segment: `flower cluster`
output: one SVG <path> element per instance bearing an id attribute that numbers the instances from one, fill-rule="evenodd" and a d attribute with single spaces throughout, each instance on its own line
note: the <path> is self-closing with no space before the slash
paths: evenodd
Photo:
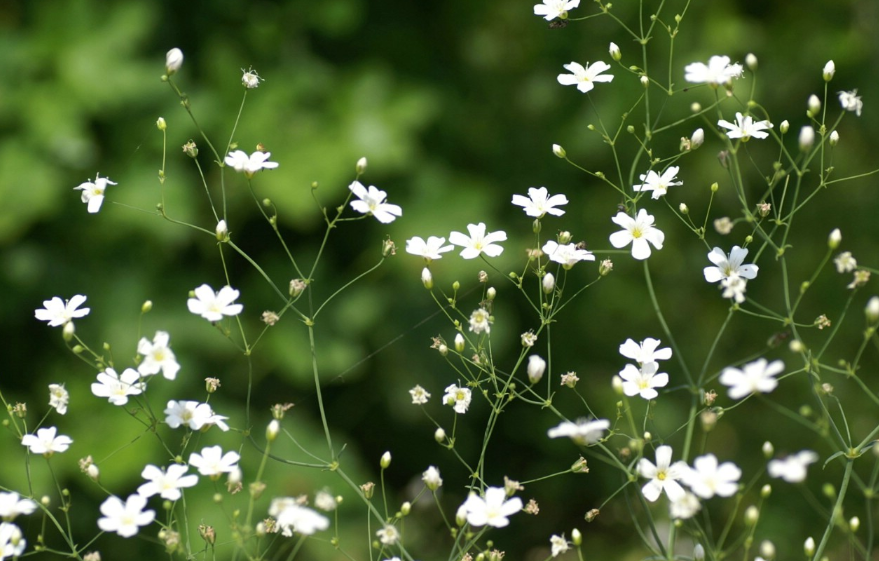
<path id="1" fill-rule="evenodd" d="M 619 377 L 623 380 L 622 385 L 623 392 L 628 396 L 638 395 L 644 399 L 651 400 L 658 396 L 657 388 L 665 387 L 669 380 L 668 374 L 658 372 L 659 368 L 658 360 L 669 360 L 673 354 L 671 348 L 657 349 L 661 341 L 651 338 L 647 338 L 640 343 L 628 338 L 619 348 L 620 355 L 635 361 L 638 365 L 628 364 L 619 373 Z"/>

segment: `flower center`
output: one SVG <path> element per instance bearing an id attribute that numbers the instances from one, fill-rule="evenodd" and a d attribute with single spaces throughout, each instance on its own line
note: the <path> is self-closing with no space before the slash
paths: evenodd
<path id="1" fill-rule="evenodd" d="M 666 480 L 667 476 L 667 472 L 664 470 L 662 470 L 657 473 L 657 479 L 661 481 L 662 481 Z"/>
<path id="2" fill-rule="evenodd" d="M 634 239 L 637 239 L 642 237 L 643 233 L 641 229 L 642 228 L 636 227 L 632 229 L 631 234 Z"/>

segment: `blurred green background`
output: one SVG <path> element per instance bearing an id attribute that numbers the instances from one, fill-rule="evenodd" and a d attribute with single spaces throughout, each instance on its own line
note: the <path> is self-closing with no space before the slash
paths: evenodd
<path id="1" fill-rule="evenodd" d="M 330 210 L 344 198 L 359 156 L 370 160 L 364 183 L 377 185 L 405 210 L 402 218 L 385 227 L 372 219 L 338 227 L 316 276 L 317 302 L 378 260 L 381 240 L 389 234 L 400 250 L 384 267 L 334 300 L 316 329 L 325 396 L 336 445 L 347 444 L 342 462 L 359 481 L 378 480 L 378 458 L 387 449 L 395 456 L 387 477 L 392 504 L 400 505 L 428 464 L 441 467 L 449 516 L 463 499 L 467 473 L 432 438 L 434 426 L 409 400 L 407 390 L 419 383 L 434 394 L 429 410 L 448 430 L 453 419 L 438 399 L 456 376 L 429 347 L 431 335 L 454 336 L 418 280 L 422 262 L 402 251 L 408 237 L 442 235 L 480 221 L 509 233 L 505 254 L 492 262 L 502 272 L 521 271 L 531 221 L 509 203 L 511 196 L 542 185 L 571 199 L 564 217 L 545 220 L 545 232 L 566 229 L 602 257 L 619 199 L 613 191 L 553 156 L 550 145 L 562 144 L 572 160 L 592 170 L 613 171 L 612 152 L 588 126 L 598 120 L 585 95 L 555 83 L 564 63 L 608 60 L 607 44 L 619 43 L 625 65 L 640 63 L 636 45 L 607 17 L 553 29 L 532 13 L 532 2 L 325 0 L 318 2 L 172 2 L 72 0 L 0 3 L 0 222 L 2 339 L 8 359 L 0 379 L 7 402 L 27 401 L 31 426 L 47 411 L 46 384 L 64 382 L 71 393 L 70 413 L 47 421 L 76 439 L 70 451 L 52 460 L 60 479 L 74 494 L 80 536 L 94 532 L 94 507 L 106 496 L 78 472 L 75 460 L 91 453 L 97 460 L 126 445 L 138 427 L 121 411 L 91 396 L 94 371 L 67 353 L 59 331 L 34 320 L 32 311 L 53 296 L 87 295 L 91 314 L 77 323 L 77 333 L 96 348 L 107 341 L 120 371 L 135 355 L 140 305 L 149 298 L 155 306 L 141 323 L 144 336 L 166 329 L 183 370 L 174 383 L 159 379 L 150 387 L 154 407 L 170 399 L 204 399 L 203 378 L 216 375 L 224 385 L 211 401 L 235 428 L 245 429 L 240 399 L 247 386 L 247 362 L 204 321 L 186 312 L 187 292 L 202 283 L 224 284 L 214 239 L 156 217 L 163 140 L 154 123 L 160 115 L 169 123 L 164 199 L 170 216 L 211 230 L 214 224 L 197 171 L 179 147 L 194 138 L 211 186 L 220 176 L 192 123 L 161 78 L 166 50 L 179 46 L 187 57 L 175 81 L 190 96 L 194 113 L 216 146 L 225 145 L 241 101 L 241 69 L 255 68 L 266 81 L 250 92 L 234 139 L 248 152 L 261 142 L 281 167 L 254 180 L 256 192 L 277 204 L 283 233 L 300 262 L 309 263 L 324 232 L 310 185 Z M 683 65 L 722 53 L 741 63 L 750 51 L 760 59 L 755 95 L 776 124 L 788 118 L 793 132 L 804 126 L 807 95 L 823 95 L 822 67 L 829 58 L 837 63 L 827 112 L 837 115 L 836 90 L 857 88 L 866 105 L 861 119 L 847 113 L 832 163 L 845 176 L 878 167 L 869 131 L 879 128 L 879 43 L 875 39 L 879 2 L 861 1 L 695 0 L 688 8 L 674 47 L 673 81 L 683 85 Z M 553 372 L 578 371 L 581 391 L 599 415 L 612 418 L 617 410 L 609 381 L 625 365 L 616 348 L 627 338 L 661 337 L 638 262 L 617 254 L 614 272 L 571 305 L 553 330 Z M 622 495 L 590 526 L 582 518 L 620 484 L 619 476 L 595 460 L 588 476 L 567 476 L 528 486 L 522 497 L 539 499 L 539 516 L 517 515 L 510 529 L 491 536 L 515 559 L 544 559 L 549 536 L 580 527 L 591 558 L 641 556 Z M 700 364 L 729 307 L 702 278 L 706 249 L 659 203 L 655 213 L 667 246 L 648 261 L 669 323 L 691 367 Z M 289 315 L 265 336 L 253 358 L 255 433 L 260 434 L 274 402 L 295 402 L 284 426 L 323 452 L 305 328 Z M 830 229 L 842 227 L 845 248 L 869 267 L 877 245 L 875 178 L 866 178 L 828 188 L 794 220 L 791 285 L 795 291 L 821 261 Z M 566 469 L 579 455 L 573 444 L 544 438 L 555 419 L 514 404 L 489 450 L 489 482 L 499 485 L 504 475 L 523 480 Z M 825 459 L 832 451 L 756 399 L 723 418 L 703 446 L 723 459 L 736 460 L 749 482 L 763 468 L 759 445 L 770 439 L 782 453 L 813 446 Z M 821 481 L 839 482 L 841 470 L 834 463 L 803 488 L 779 484 L 757 536 L 774 540 L 781 556 L 798 555 L 803 539 L 826 525 L 803 495 L 828 508 Z M 283 286 L 294 276 L 239 176 L 227 172 L 231 236 Z M 710 133 L 704 147 L 681 162 L 684 185 L 667 196 L 703 217 L 710 183 L 722 185 L 711 217 L 739 216 L 730 183 L 715 157 L 723 144 Z M 344 495 L 343 542 L 357 558 L 366 558 L 359 526 L 364 510 L 334 475 L 271 465 L 263 513 L 271 496 L 310 493 L 325 486 Z M 512 365 L 521 332 L 537 326 L 527 307 L 497 272 L 489 280 L 499 290 L 492 334 L 495 356 Z M 143 464 L 165 462 L 155 439 L 143 438 L 101 464 L 105 486 L 124 497 L 135 490 Z M 781 326 L 736 316 L 711 367 L 712 372 L 761 351 Z M 280 306 L 250 265 L 227 251 L 232 285 L 242 290 L 243 322 L 254 339 L 260 312 Z M 606 126 L 615 128 L 642 90 L 636 79 L 615 65 L 613 86 L 600 84 L 590 96 Z M 823 312 L 836 322 L 847 296 L 844 278 L 827 268 L 800 310 L 806 324 Z M 407 525 L 407 542 L 418 559 L 445 559 L 450 545 L 432 508 Z M 450 256 L 433 265 L 435 281 L 443 290 L 460 280 L 465 314 L 478 305 L 477 263 Z M 748 294 L 781 311 L 781 269 L 767 252 Z M 24 491 L 24 451 L 10 432 L 0 442 L 0 482 Z M 832 377 L 856 434 L 863 437 L 878 418 L 849 383 Z M 679 390 L 659 400 L 653 434 L 668 436 L 686 420 L 687 395 Z M 100 214 L 89 215 L 73 188 L 97 172 L 114 180 Z M 861 340 L 863 292 L 856 297 L 832 357 L 849 359 Z M 712 100 L 705 87 L 666 98 L 652 87 L 654 108 L 664 104 L 664 122 L 687 116 L 691 102 Z M 458 452 L 473 460 L 487 406 L 475 400 L 458 433 Z M 745 167 L 754 203 L 776 151 L 751 142 L 755 165 Z M 225 527 L 206 484 L 190 503 L 192 521 Z M 779 399 L 794 410 L 811 399 L 804 376 L 783 384 Z M 653 143 L 657 153 L 670 156 L 700 122 L 690 122 Z M 665 83 L 668 66 L 668 35 L 656 31 L 651 66 Z M 554 404 L 571 419 L 586 414 L 571 393 L 559 392 Z M 36 494 L 52 493 L 43 461 L 31 462 Z M 709 228 L 708 242 L 726 248 L 744 241 L 744 225 L 723 238 Z M 578 285 L 595 279 L 595 263 L 574 268 L 568 282 Z M 635 26 L 637 2 L 619 1 L 613 12 Z M 128 545 L 116 536 L 103 536 L 94 546 L 108 554 Z M 211 432 L 202 441 L 236 447 L 241 438 Z M 244 443 L 245 476 L 255 472 L 257 453 Z M 715 502 L 710 511 L 719 525 L 732 501 Z M 670 23 L 685 3 L 670 2 L 661 18 Z M 312 556 L 339 559 L 330 545 L 317 545 Z M 768 354 L 800 367 L 784 346 Z M 244 504 L 241 495 L 223 501 L 226 514 Z M 22 523 L 31 539 L 39 531 L 34 517 Z M 622 155 L 633 154 L 633 140 L 623 133 Z M 670 362 L 671 388 L 682 380 L 676 364 Z M 157 545 L 138 549 L 146 560 L 162 550 Z M 723 109 L 728 119 L 741 107 L 732 99 Z M 571 17 L 596 12 L 587 0 Z M 864 514 L 862 499 L 845 514 Z M 281 456 L 303 459 L 291 445 Z M 137 539 L 155 540 L 154 526 Z M 875 349 L 863 372 L 876 366 Z"/>

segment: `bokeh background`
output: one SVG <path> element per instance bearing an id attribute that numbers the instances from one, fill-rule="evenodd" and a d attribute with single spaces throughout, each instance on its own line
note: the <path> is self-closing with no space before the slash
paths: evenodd
<path id="1" fill-rule="evenodd" d="M 241 69 L 255 68 L 266 81 L 250 92 L 234 139 L 248 152 L 262 142 L 281 167 L 257 177 L 254 188 L 277 205 L 283 233 L 301 262 L 310 262 L 324 230 L 310 187 L 330 209 L 343 200 L 358 157 L 370 160 L 365 182 L 381 187 L 405 212 L 387 227 L 373 220 L 344 224 L 333 233 L 313 291 L 317 301 L 377 261 L 382 239 L 389 235 L 401 249 L 409 236 L 444 235 L 480 221 L 509 233 L 505 254 L 492 262 L 503 273 L 521 269 L 532 223 L 509 202 L 512 195 L 542 185 L 571 199 L 564 217 L 544 221 L 548 230 L 567 229 L 603 258 L 619 196 L 553 155 L 549 146 L 561 143 L 572 160 L 592 170 L 613 171 L 611 151 L 588 126 L 599 119 L 585 95 L 555 83 L 564 63 L 608 60 L 607 44 L 619 43 L 625 65 L 641 63 L 635 43 L 610 18 L 597 18 L 554 29 L 533 14 L 531 1 L 495 2 L 372 0 L 261 2 L 173 2 L 74 0 L 0 3 L 0 252 L 0 334 L 6 357 L 0 380 L 7 402 L 27 402 L 32 426 L 47 410 L 46 384 L 64 382 L 72 395 L 69 415 L 48 419 L 77 440 L 70 451 L 52 460 L 61 482 L 73 493 L 79 535 L 90 536 L 103 493 L 78 472 L 75 459 L 91 454 L 101 461 L 104 485 L 123 496 L 135 491 L 143 464 L 164 462 L 156 440 L 145 436 L 128 446 L 139 425 L 89 392 L 95 372 L 67 352 L 59 330 L 34 321 L 33 310 L 50 297 L 87 294 L 91 315 L 77 323 L 77 333 L 96 348 L 108 342 L 118 367 L 130 365 L 139 335 L 167 329 L 182 369 L 176 382 L 159 381 L 150 388 L 154 405 L 169 399 L 204 399 L 203 378 L 217 376 L 224 385 L 211 401 L 239 429 L 246 429 L 240 398 L 247 386 L 248 364 L 210 325 L 186 311 L 187 291 L 203 283 L 224 284 L 214 238 L 161 220 L 153 211 L 161 196 L 162 137 L 154 125 L 160 115 L 168 122 L 165 208 L 174 219 L 214 228 L 197 170 L 179 147 L 200 135 L 161 77 L 166 50 L 179 46 L 187 57 L 175 81 L 188 93 L 199 122 L 217 146 L 226 144 L 242 98 Z M 431 335 L 454 336 L 419 282 L 421 261 L 400 251 L 384 267 L 334 300 L 316 328 L 324 393 L 336 445 L 346 444 L 343 463 L 359 481 L 377 480 L 379 455 L 389 449 L 395 458 L 386 478 L 391 504 L 407 500 L 422 471 L 431 463 L 442 469 L 448 516 L 463 499 L 468 474 L 431 438 L 435 427 L 409 400 L 407 390 L 419 383 L 434 394 L 430 412 L 448 429 L 453 418 L 437 399 L 456 376 L 429 347 Z M 683 85 L 683 65 L 722 53 L 742 62 L 749 51 L 760 59 L 755 94 L 775 123 L 788 118 L 793 132 L 804 126 L 807 95 L 823 95 L 822 67 L 829 58 L 837 63 L 827 112 L 837 115 L 836 90 L 858 88 L 866 103 L 862 118 L 846 114 L 831 164 L 845 176 L 877 168 L 871 133 L 879 128 L 879 43 L 874 39 L 879 6 L 875 1 L 696 0 L 688 5 L 674 48 L 672 79 Z M 553 329 L 553 372 L 578 371 L 581 391 L 602 417 L 617 413 L 609 379 L 625 364 L 616 347 L 627 338 L 661 337 L 638 263 L 615 254 L 615 271 L 570 306 Z M 527 486 L 522 498 L 538 498 L 539 516 L 517 515 L 510 530 L 491 536 L 515 559 L 540 559 L 548 555 L 548 536 L 581 528 L 591 558 L 638 558 L 644 551 L 635 540 L 624 496 L 617 497 L 590 526 L 582 517 L 620 485 L 620 476 L 593 459 L 590 475 L 561 477 Z M 670 324 L 691 368 L 700 364 L 729 307 L 701 277 L 706 248 L 658 204 L 657 221 L 666 232 L 666 247 L 648 262 Z M 253 431 L 260 434 L 274 402 L 296 403 L 284 423 L 305 446 L 323 451 L 305 329 L 290 316 L 268 332 L 253 357 Z M 792 291 L 810 276 L 824 255 L 828 231 L 841 226 L 845 244 L 863 265 L 874 266 L 876 182 L 870 177 L 827 188 L 796 218 L 790 250 Z M 825 458 L 834 451 L 757 399 L 727 415 L 699 446 L 740 464 L 746 482 L 766 483 L 760 445 L 770 439 L 781 453 L 813 447 Z M 524 481 L 567 468 L 580 453 L 573 444 L 544 438 L 556 419 L 516 404 L 504 417 L 489 452 L 488 477 L 497 485 L 505 475 Z M 833 463 L 803 486 L 777 485 L 756 537 L 774 540 L 781 556 L 799 555 L 803 538 L 822 531 L 828 505 L 821 482 L 839 483 L 841 468 Z M 227 173 L 231 234 L 282 286 L 294 276 L 240 177 Z M 671 190 L 668 199 L 704 217 L 709 184 L 722 185 L 710 218 L 740 216 L 728 177 L 715 157 L 723 144 L 709 133 L 705 146 L 681 164 L 684 187 Z M 270 464 L 264 511 L 270 496 L 310 493 L 324 487 L 343 495 L 343 544 L 364 559 L 363 509 L 335 475 Z M 492 333 L 495 356 L 512 365 L 521 332 L 537 326 L 511 285 L 492 270 L 489 282 L 499 290 Z M 783 326 L 737 316 L 720 346 L 712 372 L 763 350 Z M 244 324 L 254 338 L 262 311 L 279 307 L 260 277 L 241 259 L 227 252 L 232 284 L 243 291 Z M 642 90 L 636 78 L 615 66 L 613 87 L 599 85 L 590 97 L 605 125 L 615 129 Z M 822 313 L 839 320 L 849 279 L 825 269 L 797 316 L 807 323 Z M 435 509 L 426 508 L 406 526 L 412 551 L 421 559 L 447 558 L 449 546 Z M 439 288 L 460 280 L 466 314 L 479 303 L 478 264 L 450 256 L 432 267 Z M 672 433 L 686 420 L 687 392 L 675 391 L 658 401 L 652 431 L 680 447 Z M 878 417 L 852 384 L 832 376 L 855 434 L 864 437 Z M 26 491 L 24 452 L 10 431 L 0 441 L 0 484 Z M 213 506 L 207 484 L 189 499 L 191 521 L 225 527 L 224 517 L 244 503 L 241 495 Z M 856 298 L 828 361 L 851 357 L 860 341 L 867 287 Z M 781 311 L 781 268 L 768 253 L 748 294 Z M 651 100 L 669 122 L 688 115 L 691 102 L 710 103 L 711 91 L 700 87 L 667 99 L 653 87 Z M 99 214 L 90 216 L 72 188 L 99 172 L 115 181 Z M 477 400 L 458 432 L 458 451 L 471 460 L 477 451 L 487 407 Z M 760 193 L 776 152 L 752 141 L 754 164 L 745 166 L 752 199 Z M 784 384 L 776 397 L 794 411 L 811 400 L 805 376 Z M 653 143 L 657 153 L 670 156 L 700 122 L 692 120 Z M 652 67 L 663 82 L 668 72 L 668 36 L 659 29 L 652 40 Z M 586 414 L 572 394 L 561 391 L 553 404 L 571 418 Z M 52 493 L 43 461 L 31 463 L 35 494 Z M 137 537 L 144 560 L 161 552 L 152 527 Z M 748 233 L 742 224 L 726 239 L 709 228 L 708 242 L 729 249 Z M 575 267 L 568 282 L 580 285 L 595 279 L 596 263 Z M 709 509 L 717 528 L 732 511 L 731 501 L 714 501 Z M 619 1 L 613 12 L 637 26 L 637 3 Z M 129 543 L 105 535 L 94 546 L 106 553 L 121 552 Z M 239 447 L 241 437 L 210 432 L 202 441 Z M 199 159 L 214 187 L 220 176 L 203 145 Z M 864 494 L 858 491 L 845 512 L 866 519 Z M 321 559 L 342 558 L 318 539 L 311 555 Z M 685 4 L 670 1 L 660 17 L 670 24 Z M 245 473 L 253 473 L 258 454 L 244 442 Z M 875 348 L 861 373 L 875 387 Z M 800 367 L 784 345 L 766 354 Z M 623 158 L 634 153 L 632 139 L 623 132 Z M 155 304 L 139 325 L 141 303 Z M 587 1 L 572 16 L 596 12 Z M 26 530 L 31 541 L 38 530 L 35 516 Z M 304 459 L 291 445 L 279 455 Z M 681 372 L 670 363 L 671 387 Z M 730 99 L 726 118 L 741 107 Z M 810 330 L 817 343 L 828 333 Z M 758 500 L 752 488 L 743 504 Z M 833 554 L 847 551 L 839 540 Z"/>

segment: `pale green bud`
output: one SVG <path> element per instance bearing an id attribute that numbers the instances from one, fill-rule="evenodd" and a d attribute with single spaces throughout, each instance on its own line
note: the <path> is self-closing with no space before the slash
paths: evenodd
<path id="1" fill-rule="evenodd" d="M 161 117 L 159 117 L 156 123 L 158 130 L 162 131 L 166 131 L 167 125 L 165 119 Z"/>
<path id="2" fill-rule="evenodd" d="M 367 161 L 366 157 L 361 157 L 356 163 L 355 168 L 357 175 L 361 175 L 366 172 L 367 166 Z"/>
<path id="3" fill-rule="evenodd" d="M 278 420 L 274 419 L 268 424 L 266 431 L 266 438 L 268 442 L 272 442 L 277 438 L 280 428 Z"/>
<path id="4" fill-rule="evenodd" d="M 804 552 L 806 556 L 810 558 L 814 555 L 815 551 L 815 542 L 812 537 L 808 537 L 804 543 Z"/>
<path id="5" fill-rule="evenodd" d="M 553 144 L 552 147 L 553 154 L 562 159 L 566 158 L 566 153 L 565 149 L 561 146 L 557 144 Z"/>
<path id="6" fill-rule="evenodd" d="M 380 460 L 380 465 L 382 469 L 386 469 L 390 466 L 391 462 L 391 453 L 387 450 L 382 456 Z"/>
<path id="7" fill-rule="evenodd" d="M 621 58 L 621 52 L 619 47 L 615 43 L 611 42 L 609 46 L 609 53 L 611 57 L 614 61 L 619 61 Z"/>
<path id="8" fill-rule="evenodd" d="M 465 339 L 461 333 L 457 333 L 454 341 L 455 349 L 459 354 L 465 350 Z"/>
<path id="9" fill-rule="evenodd" d="M 825 65 L 823 69 L 823 79 L 827 82 L 831 81 L 835 73 L 835 65 L 833 60 L 829 60 Z"/>

